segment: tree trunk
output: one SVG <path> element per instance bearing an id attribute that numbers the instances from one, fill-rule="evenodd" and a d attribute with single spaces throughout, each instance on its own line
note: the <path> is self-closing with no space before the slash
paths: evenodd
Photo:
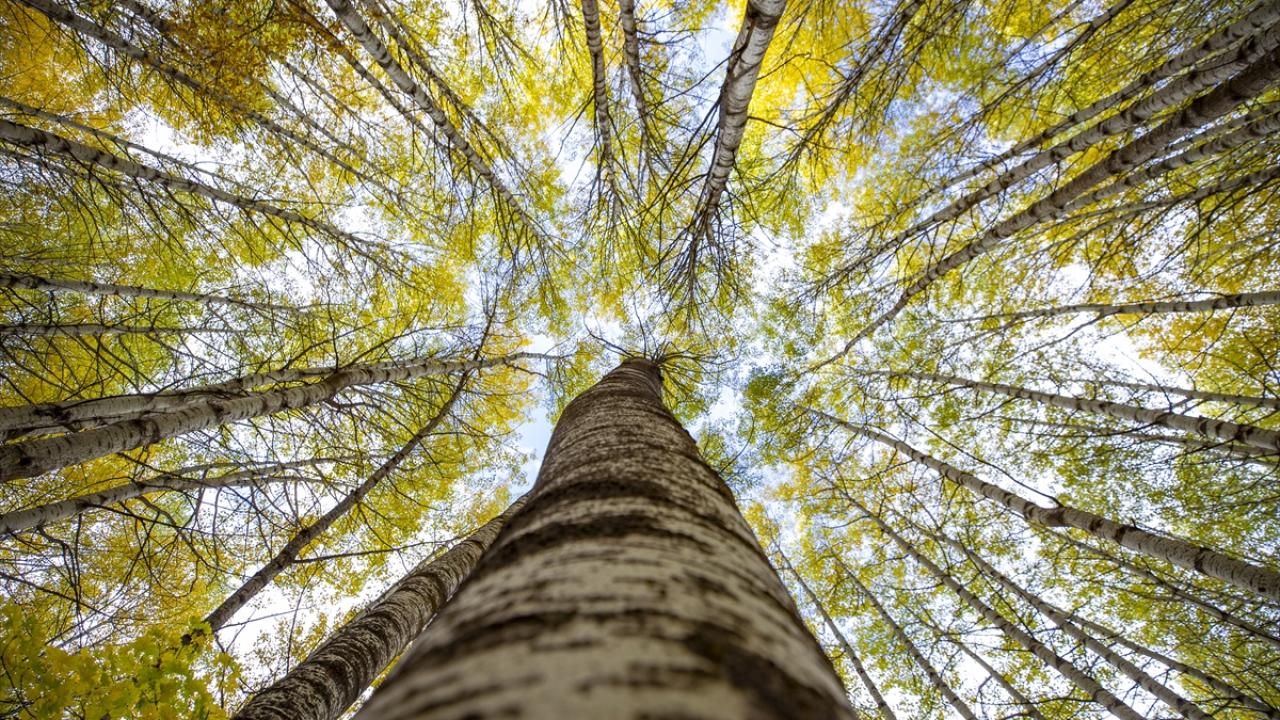
<path id="1" fill-rule="evenodd" d="M 653 140 L 653 116 L 645 95 L 644 71 L 642 67 L 638 24 L 634 0 L 618 0 L 619 22 L 623 36 L 623 51 L 626 61 L 631 90 L 641 128 L 641 135 L 645 144 Z"/>
<path id="2" fill-rule="evenodd" d="M 1237 75 L 1191 103 L 1150 131 L 1109 154 L 1063 184 L 1051 193 L 990 228 L 971 241 L 925 269 L 904 289 L 891 307 L 877 315 L 853 337 L 829 363 L 847 354 L 857 342 L 893 320 L 916 296 L 921 294 L 940 278 L 1000 245 L 1006 240 L 1039 223 L 1058 217 L 1075 198 L 1108 178 L 1122 176 L 1154 157 L 1175 140 L 1213 121 L 1267 90 L 1280 74 L 1280 50 L 1272 49 Z M 1275 47 L 1273 35 L 1280 34 L 1280 29 L 1273 26 L 1241 47 L 1237 54 L 1250 57 L 1261 47 Z"/>
<path id="3" fill-rule="evenodd" d="M 694 441 L 662 403 L 659 367 L 645 360 L 629 359 L 564 408 L 527 505 L 512 518 L 453 600 L 447 604 L 358 716 L 365 719 L 520 717 L 526 718 L 651 717 L 718 718 L 855 718 L 834 669 L 808 631 L 721 478 L 700 458 Z"/>
<path id="4" fill-rule="evenodd" d="M 129 285 L 62 279 L 53 279 L 19 272 L 0 272 L 0 288 L 26 289 L 52 293 L 66 291 L 98 296 L 125 298 L 147 298 L 191 302 L 207 305 L 224 305 L 266 310 L 297 311 L 287 306 L 230 297 L 200 293 L 157 289 Z"/>
<path id="5" fill-rule="evenodd" d="M 736 161 L 737 152 L 743 138 L 748 118 L 748 111 L 763 61 L 786 5 L 786 0 L 748 0 L 741 28 L 728 61 L 725 78 L 718 100 L 719 120 L 711 164 L 692 224 L 694 233 L 704 232 L 718 212 L 723 194 Z"/>
<path id="6" fill-rule="evenodd" d="M 281 474 L 289 470 L 342 460 L 347 458 L 314 458 L 306 460 L 265 464 L 238 470 L 214 477 L 207 477 L 207 471 L 226 463 L 193 467 L 129 482 L 64 500 L 0 514 L 0 534 L 13 533 L 70 519 L 90 509 L 119 503 L 151 493 L 169 491 L 194 491 L 250 485 L 307 480 L 298 476 Z"/>
<path id="7" fill-rule="evenodd" d="M 586 42 L 591 64 L 592 78 L 592 100 L 599 153 L 599 163 L 602 174 L 607 184 L 612 184 L 615 160 L 612 148 L 612 123 L 609 110 L 608 81 L 603 46 L 599 7 L 597 0 L 581 0 L 581 6 Z"/>
<path id="8" fill-rule="evenodd" d="M 436 413 L 419 428 L 412 437 L 358 486 L 317 519 L 297 532 L 276 554 L 235 590 L 204 619 L 216 633 L 237 612 L 282 572 L 295 562 L 305 548 L 318 538 L 335 522 L 360 502 L 383 480 L 398 468 L 447 418 L 466 384 L 471 370 L 463 372 Z"/>
<path id="9" fill-rule="evenodd" d="M 1014 398 L 1035 401 L 1070 411 L 1085 412 L 1138 423 L 1165 427 L 1173 430 L 1195 434 L 1229 443 L 1235 442 L 1273 454 L 1280 454 L 1280 432 L 1256 426 L 1166 411 L 1155 410 L 1118 402 L 1075 397 L 1033 390 L 1006 384 L 982 382 L 940 373 L 890 371 L 882 373 L 894 377 L 905 377 L 928 382 L 939 382 L 1003 395 Z"/>
<path id="10" fill-rule="evenodd" d="M 330 399 L 351 387 L 413 379 L 436 373 L 476 370 L 509 362 L 514 356 L 500 358 L 433 363 L 395 367 L 359 366 L 342 370 L 312 384 L 244 395 L 225 400 L 215 399 L 193 403 L 170 412 L 152 414 L 54 438 L 36 439 L 0 447 L 0 481 L 39 475 L 44 472 L 115 453 L 152 445 L 165 439 L 236 421 L 308 406 Z"/>
<path id="11" fill-rule="evenodd" d="M 448 116 L 436 101 L 400 64 L 383 41 L 378 37 L 349 0 L 326 0 L 327 4 L 342 24 L 383 70 L 397 87 L 412 99 L 415 104 L 427 114 L 440 133 L 444 135 L 450 147 L 462 157 L 467 167 L 482 179 L 503 202 L 518 215 L 529 230 L 541 241 L 546 242 L 541 229 L 512 192 Z"/>
<path id="12" fill-rule="evenodd" d="M 234 716 L 234 720 L 333 720 L 343 713 L 424 627 L 472 570 L 506 523 L 526 502 L 522 497 L 502 513 L 439 556 L 425 559 L 356 617 L 338 629 L 301 663 L 272 685 L 253 696 Z"/>
<path id="13" fill-rule="evenodd" d="M 1190 301 L 1143 301 L 1117 304 L 1097 303 L 1083 303 L 1038 309 L 995 314 L 971 318 L 975 320 L 1000 319 L 1015 320 L 1086 313 L 1101 317 L 1123 314 L 1153 314 L 1207 312 L 1217 310 L 1280 304 L 1280 290 L 1220 295 L 1214 298 Z"/>
<path id="14" fill-rule="evenodd" d="M 1134 709 L 1104 687 L 1094 678 L 1068 659 L 1062 656 L 980 599 L 972 592 L 917 549 L 880 518 L 856 501 L 851 500 L 853 506 L 874 522 L 884 535 L 890 538 L 909 556 L 954 593 L 987 622 L 999 629 L 1008 639 L 1015 642 L 1056 671 L 1078 688 L 1085 696 L 1101 705 L 1114 716 L 1123 720 L 1145 720 Z"/>
<path id="15" fill-rule="evenodd" d="M 944 542 L 961 551 L 981 573 L 1026 602 L 1049 619 L 1069 637 L 1108 662 L 1137 685 L 1189 720 L 1212 720 L 1211 716 L 1198 706 L 1152 676 L 1075 623 L 1068 614 L 1012 580 L 970 549 L 952 538 L 927 532 L 928 537 L 940 543 Z"/>
<path id="16" fill-rule="evenodd" d="M 258 200 L 233 194 L 203 182 L 178 176 L 115 154 L 106 152 L 53 133 L 0 119 L 0 140 L 66 159 L 71 165 L 84 165 L 106 169 L 134 179 L 153 183 L 168 190 L 193 194 L 215 201 L 301 225 L 341 241 L 354 251 L 367 242 L 328 223 Z"/>
<path id="17" fill-rule="evenodd" d="M 886 720 L 898 720 L 872 678 L 868 674 L 864 665 L 850 642 L 827 611 L 820 599 L 801 575 L 797 572 L 781 549 L 776 549 L 786 570 L 792 574 L 801 588 L 806 598 L 818 613 L 827 629 L 834 636 L 845 656 L 849 660 L 860 680 L 871 696 L 881 716 Z"/>
<path id="18" fill-rule="evenodd" d="M 956 695 L 939 672 L 911 639 L 904 629 L 892 616 L 869 589 L 854 574 L 846 568 L 846 578 L 855 586 L 859 593 L 869 601 L 886 626 L 925 674 L 930 683 L 957 712 L 965 720 L 977 720 L 976 716 L 966 703 Z"/>
<path id="19" fill-rule="evenodd" d="M 963 654 L 980 666 L 987 675 L 999 685 L 1005 692 L 1022 710 L 1022 714 L 1033 720 L 1047 720 L 1032 701 L 1009 681 L 1002 672 L 998 671 L 979 654 L 957 638 L 943 635 L 943 640 L 960 649 Z"/>
<path id="20" fill-rule="evenodd" d="M 1267 598 L 1280 599 L 1280 574 L 1271 569 L 1254 565 L 1173 537 L 1162 536 L 1065 505 L 1052 508 L 1046 508 L 980 479 L 974 475 L 922 452 L 902 441 L 868 427 L 852 424 L 818 411 L 811 412 L 849 431 L 877 441 L 895 449 L 974 493 L 997 503 L 1033 524 L 1048 527 L 1071 527 L 1083 531 L 1096 538 L 1111 541 L 1129 549 L 1214 578 Z"/>
<path id="21" fill-rule="evenodd" d="M 1229 393 L 1207 391 L 1169 386 L 1153 383 L 1134 382 L 1106 379 L 1100 380 L 1087 380 L 1091 382 L 1166 395 L 1175 395 L 1186 398 L 1220 402 L 1230 404 L 1254 406 L 1276 410 L 1280 410 L 1280 397 L 1251 396 Z"/>
<path id="22" fill-rule="evenodd" d="M 938 193 L 958 183 L 1001 165 L 1019 155 L 1042 145 L 1061 133 L 1123 103 L 1185 69 L 1280 20 L 1280 7 L 1270 0 L 1263 0 L 1254 5 L 1251 11 L 1239 20 L 1207 38 L 1200 44 L 1187 49 L 1148 72 L 1136 78 L 1123 88 L 1077 111 L 1034 136 L 1019 142 L 1000 154 L 950 178 L 939 187 Z"/>

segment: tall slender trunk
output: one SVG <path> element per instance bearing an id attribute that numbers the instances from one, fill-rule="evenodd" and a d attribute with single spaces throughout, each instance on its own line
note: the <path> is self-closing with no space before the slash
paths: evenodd
<path id="1" fill-rule="evenodd" d="M 462 157 L 467 167 L 483 180 L 504 204 L 519 216 L 526 228 L 543 242 L 548 242 L 540 227 L 503 181 L 452 121 L 433 97 L 406 72 L 387 46 L 374 32 L 349 0 L 326 0 L 327 4 L 342 24 L 391 79 L 393 83 L 427 114 L 440 133 L 444 135 L 450 147 Z"/>
<path id="2" fill-rule="evenodd" d="M 297 146 L 303 147 L 356 177 L 376 184 L 380 184 L 331 152 L 322 144 L 315 142 L 309 135 L 288 129 L 259 112 L 243 105 L 234 98 L 212 86 L 201 82 L 183 71 L 164 62 L 150 51 L 132 43 L 118 34 L 87 18 L 75 14 L 71 9 L 49 0 L 18 0 L 22 3 L 42 13 L 52 20 L 85 36 L 90 37 L 154 70 L 162 76 L 187 88 L 200 96 L 215 99 L 232 111 L 249 119 L 267 131 Z"/>
<path id="3" fill-rule="evenodd" d="M 736 161 L 736 155 L 744 135 L 748 118 L 748 111 L 763 61 L 786 5 L 786 0 L 748 0 L 742 25 L 727 63 L 726 74 L 718 100 L 719 118 L 711 165 L 694 217 L 694 232 L 705 229 L 720 207 L 721 199 Z"/>
<path id="4" fill-rule="evenodd" d="M 146 413 L 154 413 L 191 407 L 194 403 L 218 399 L 223 400 L 244 396 L 258 386 L 296 382 L 334 375 L 347 370 L 366 370 L 378 372 L 400 368 L 407 369 L 417 378 L 420 370 L 431 372 L 446 372 L 463 367 L 443 358 L 423 356 L 409 360 L 314 367 L 283 368 L 248 374 L 220 382 L 179 389 L 159 390 L 154 392 L 129 394 L 0 408 L 0 434 L 9 439 L 32 433 L 59 429 L 76 430 L 140 416 Z M 548 359 L 548 355 L 521 352 L 505 356 L 504 362 L 526 359 Z"/>
<path id="5" fill-rule="evenodd" d="M 0 288 L 9 288 L 51 292 L 69 291 L 88 295 L 127 298 L 148 298 L 191 302 L 209 305 L 220 305 L 237 306 L 251 309 L 297 311 L 292 307 L 237 298 L 203 293 L 156 289 L 138 286 L 99 282 L 48 278 L 26 273 L 14 272 L 0 272 Z"/>
<path id="6" fill-rule="evenodd" d="M 212 477 L 207 476 L 208 471 L 215 468 L 210 465 L 189 468 L 129 482 L 64 500 L 0 514 L 0 534 L 40 527 L 72 518 L 90 509 L 111 505 L 152 493 L 166 491 L 190 491 L 302 480 L 299 476 L 280 474 L 290 470 L 340 460 L 345 458 L 314 458 L 306 460 L 265 464 L 239 470 Z"/>
<path id="7" fill-rule="evenodd" d="M 1247 405 L 1271 409 L 1280 410 L 1280 397 L 1249 396 L 1245 395 L 1182 388 L 1153 383 L 1132 382 L 1107 379 L 1096 380 L 1090 379 L 1085 381 L 1150 392 L 1158 394 L 1174 395 L 1186 398 L 1203 400 L 1240 405 Z"/>
<path id="8" fill-rule="evenodd" d="M 493 717 L 518 713 L 526 719 L 594 717 L 855 718 L 832 666 L 807 629 L 721 478 L 702 460 L 691 437 L 661 402 L 662 376 L 654 363 L 630 358 L 566 406 L 551 439 L 539 477 L 525 507 L 512 518 L 454 598 L 440 612 L 358 716 L 365 719 Z"/>
<path id="9" fill-rule="evenodd" d="M 1036 135 L 1021 141 L 1002 153 L 966 171 L 956 174 L 943 183 L 936 191 L 941 192 L 958 183 L 1001 165 L 1013 158 L 1046 143 L 1062 132 L 1087 121 L 1108 110 L 1118 106 L 1189 67 L 1280 20 L 1280 6 L 1272 0 L 1263 0 L 1254 5 L 1250 11 L 1240 19 L 1133 80 L 1123 88 L 1075 112 Z"/>
<path id="10" fill-rule="evenodd" d="M 1060 531 L 1050 530 L 1048 532 L 1061 542 L 1086 552 L 1124 569 L 1133 575 L 1144 579 L 1168 593 L 1169 598 L 1133 593 L 1147 601 L 1152 600 L 1174 602 L 1168 598 L 1195 606 L 1216 620 L 1237 628 L 1250 636 L 1268 644 L 1280 650 L 1280 637 L 1246 618 L 1240 617 L 1161 577 L 1149 569 L 1140 566 L 1122 557 L 1118 557 L 1075 539 Z"/>
<path id="11" fill-rule="evenodd" d="M 1008 639 L 1020 645 L 1074 685 L 1090 699 L 1102 705 L 1109 713 L 1122 720 L 1145 720 L 1135 710 L 1114 694 L 1101 685 L 1097 680 L 1068 659 L 1062 656 L 980 599 L 971 591 L 921 552 L 880 518 L 855 500 L 850 499 L 852 505 L 874 522 L 884 535 L 890 538 L 910 557 L 950 590 L 987 622 L 999 629 Z"/>
<path id="12" fill-rule="evenodd" d="M 890 243 L 896 244 L 939 224 L 955 219 L 970 209 L 1030 177 L 1039 171 L 1087 149 L 1113 136 L 1138 127 L 1158 113 L 1225 81 L 1280 44 L 1280 32 L 1272 28 L 1261 36 L 1262 42 L 1245 45 L 1229 62 L 1216 62 L 1204 69 L 1188 73 L 1155 92 L 1149 97 L 1111 116 L 1094 126 L 1080 132 L 1061 143 L 1037 153 L 1012 170 L 1002 173 L 981 187 L 971 192 L 896 236 Z"/>
<path id="13" fill-rule="evenodd" d="M 1154 314 L 1204 312 L 1208 311 L 1280 304 L 1280 290 L 1230 294 L 1202 300 L 1186 301 L 1144 301 L 1114 304 L 1100 303 L 1082 303 L 1048 308 L 987 315 L 974 318 L 974 320 L 1001 319 L 1013 320 L 1087 313 L 1102 317 L 1121 314 Z"/>
<path id="14" fill-rule="evenodd" d="M 334 523 L 359 503 L 383 480 L 397 470 L 400 466 L 448 417 L 471 373 L 469 369 L 463 372 L 436 413 L 421 426 L 410 439 L 358 486 L 317 519 L 301 529 L 278 552 L 226 598 L 205 619 L 214 633 L 224 626 L 238 610 L 242 608 L 277 576 L 295 562 L 306 547 L 320 536 Z"/>
<path id="15" fill-rule="evenodd" d="M 641 128 L 641 133 L 644 143 L 649 144 L 655 139 L 653 125 L 655 119 L 645 93 L 644 72 L 641 60 L 638 21 L 636 15 L 635 0 L 618 0 L 619 22 L 623 36 L 623 51 L 626 61 L 631 90 Z"/>
<path id="16" fill-rule="evenodd" d="M 818 411 L 810 412 L 847 430 L 887 445 L 978 495 L 993 501 L 1020 516 L 1030 523 L 1047 527 L 1071 527 L 1083 531 L 1096 538 L 1113 542 L 1132 550 L 1208 576 L 1270 599 L 1280 599 L 1280 573 L 1171 537 L 1159 535 L 1068 506 L 1046 508 L 985 481 L 970 473 L 920 451 L 902 441 L 871 428 L 847 422 Z"/>
<path id="17" fill-rule="evenodd" d="M 1268 89 L 1280 74 L 1280 50 L 1272 49 L 1237 75 L 1191 103 L 1150 131 L 1109 154 L 1066 182 L 1049 194 L 985 231 L 966 244 L 925 269 L 902 291 L 893 305 L 876 316 L 856 334 L 830 362 L 847 354 L 857 342 L 891 321 L 916 297 L 945 275 L 994 249 L 1008 239 L 1037 224 L 1059 216 L 1074 199 L 1106 179 L 1123 175 L 1151 159 L 1178 138 L 1213 121 Z M 1273 48 L 1275 36 L 1280 36 L 1280 29 L 1274 26 L 1246 43 L 1239 53 L 1247 53 L 1264 44 Z"/>
<path id="18" fill-rule="evenodd" d="M 597 141 L 599 145 L 599 161 L 602 173 L 607 183 L 612 183 L 615 160 L 612 147 L 612 123 L 609 110 L 608 81 L 603 46 L 599 7 L 597 0 L 581 0 L 581 5 L 587 49 L 589 54 L 592 74 L 592 101 Z"/>
<path id="19" fill-rule="evenodd" d="M 1195 679 L 1216 691 L 1270 720 L 1280 720 L 1280 708 L 1273 707 L 1265 702 L 1241 690 L 1227 682 L 1202 670 L 1139 644 L 1100 624 L 1064 610 L 1058 610 L 1082 627 L 1094 633 L 1099 637 L 1157 662 L 1176 672 Z"/>
<path id="20" fill-rule="evenodd" d="M 343 713 L 424 627 L 470 573 L 506 523 L 526 502 L 521 497 L 505 511 L 439 556 L 425 559 L 353 619 L 339 628 L 302 662 L 270 686 L 254 695 L 234 716 L 234 720 L 333 720 Z"/>
<path id="21" fill-rule="evenodd" d="M 303 226 L 342 241 L 350 249 L 355 250 L 367 242 L 329 223 L 255 199 L 234 194 L 200 181 L 178 176 L 119 155 L 103 151 L 53 133 L 0 119 L 0 140 L 64 158 L 75 164 L 82 164 L 109 170 L 134 179 L 152 183 L 167 190 L 187 193 Z"/>
<path id="22" fill-rule="evenodd" d="M 39 475 L 44 472 L 114 453 L 148 446 L 169 438 L 236 421 L 308 406 L 327 400 L 352 387 L 420 378 L 433 373 L 475 370 L 510 362 L 511 356 L 481 360 L 457 361 L 394 367 L 359 366 L 341 370 L 311 384 L 249 394 L 228 399 L 212 399 L 190 404 L 168 412 L 150 414 L 63 436 L 31 440 L 0 447 L 0 481 Z"/>
<path id="23" fill-rule="evenodd" d="M 928 537 L 940 543 L 946 543 L 962 552 L 981 573 L 1026 602 L 1054 623 L 1063 633 L 1106 661 L 1139 686 L 1189 720 L 1212 720 L 1211 716 L 1202 709 L 1150 675 L 1141 668 L 1086 631 L 1071 619 L 1070 615 L 1020 585 L 998 570 L 975 552 L 952 538 L 932 533 L 926 533 Z"/>
<path id="24" fill-rule="evenodd" d="M 884 698 L 878 687 L 868 673 L 857 652 L 826 609 L 821 600 L 811 588 L 802 575 L 799 575 L 779 546 L 776 550 L 782 562 L 783 567 L 796 579 L 806 598 L 820 616 L 827 629 L 834 636 L 845 656 L 849 660 L 860 680 L 871 696 L 881 716 L 886 720 L 896 720 L 896 716 Z"/>
<path id="25" fill-rule="evenodd" d="M 1028 697 L 1012 684 L 1004 674 L 993 667 L 979 654 L 959 639 L 943 634 L 943 640 L 957 647 L 967 657 L 974 661 L 993 680 L 1001 687 L 1010 698 L 1022 708 L 1022 713 L 1027 717 L 1036 720 L 1047 720 L 1036 705 Z"/>
<path id="26" fill-rule="evenodd" d="M 913 660 L 925 674 L 931 684 L 956 711 L 965 720 L 977 720 L 973 711 L 953 690 L 938 671 L 901 626 L 868 588 L 860 581 L 852 571 L 845 567 L 845 576 L 855 587 L 860 594 L 867 599 L 891 633 L 906 650 Z"/>
<path id="27" fill-rule="evenodd" d="M 83 323 L 74 324 L 0 324 L 0 337 L 12 336 L 23 337 L 62 337 L 71 338 L 122 335 L 198 334 L 234 334 L 239 332 L 233 329 L 196 326 L 191 327 L 142 325 Z"/>
<path id="28" fill-rule="evenodd" d="M 1071 411 L 1092 413 L 1122 420 L 1165 427 L 1174 430 L 1191 433 L 1225 442 L 1235 442 L 1270 453 L 1280 453 L 1280 432 L 1256 426 L 1166 411 L 1154 410 L 1130 404 L 1069 396 L 1034 390 L 1006 384 L 977 381 L 941 373 L 916 372 L 876 371 L 891 377 L 901 377 L 930 382 L 938 382 L 1038 402 Z"/>

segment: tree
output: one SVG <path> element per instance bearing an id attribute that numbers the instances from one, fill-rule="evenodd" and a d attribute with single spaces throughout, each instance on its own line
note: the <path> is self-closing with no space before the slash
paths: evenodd
<path id="1" fill-rule="evenodd" d="M 427 696 L 477 710 L 515 696 L 521 653 L 561 656 L 593 680 L 597 699 L 645 687 L 661 713 L 919 717 L 1280 717 L 1280 414 L 1276 143 L 1280 126 L 1280 5 L 1273 0 L 1104 0 L 684 1 L 201 0 L 197 2 L 3 0 L 0 20 L 0 714 L 18 717 L 162 717 L 179 705 L 202 717 L 338 716 L 354 706 L 414 638 L 419 640 L 365 712 L 408 712 Z M 458 663 L 484 663 L 491 693 L 446 699 Z M 626 443 L 647 466 L 573 458 Z M 519 693 L 521 704 L 590 702 L 548 686 Z M 539 483 L 535 454 L 557 426 Z"/>

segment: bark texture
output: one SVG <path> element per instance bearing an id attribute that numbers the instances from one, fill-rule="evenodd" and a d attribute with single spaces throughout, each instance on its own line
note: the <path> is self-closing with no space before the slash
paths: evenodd
<path id="1" fill-rule="evenodd" d="M 662 403 L 659 368 L 645 360 L 627 360 L 567 406 L 557 425 L 527 505 L 512 518 L 453 600 L 444 608 L 357 717 L 364 718 L 733 718 L 855 718 L 832 666 L 809 633 L 721 478 L 702 460 L 691 437 Z"/>
<path id="2" fill-rule="evenodd" d="M 28 477 L 114 453 L 151 445 L 172 437 L 232 422 L 308 406 L 334 397 L 344 390 L 356 386 L 416 379 L 430 374 L 454 371 L 472 371 L 506 363 L 516 356 L 498 358 L 395 366 L 373 365 L 348 367 L 312 384 L 262 392 L 224 400 L 214 399 L 189 404 L 171 412 L 151 414 L 64 436 L 29 440 L 0 448 L 0 481 Z"/>
<path id="3" fill-rule="evenodd" d="M 809 602 L 817 612 L 828 630 L 836 640 L 844 654 L 851 664 L 863 685 L 871 696 L 878 712 L 884 720 L 897 720 L 896 716 L 862 663 L 857 652 L 826 609 L 820 599 L 800 574 L 794 568 L 779 547 L 778 553 L 786 570 L 794 577 Z"/>
<path id="4" fill-rule="evenodd" d="M 868 427 L 849 423 L 824 413 L 812 411 L 818 416 L 852 432 L 885 444 L 976 494 L 993 501 L 1022 517 L 1030 523 L 1047 527 L 1070 527 L 1081 530 L 1098 539 L 1111 541 L 1129 549 L 1217 579 L 1266 598 L 1280 599 L 1280 574 L 1271 568 L 1254 565 L 1173 537 L 1158 535 L 1129 524 L 1122 523 L 1065 505 L 1047 508 L 985 481 L 970 473 L 920 451 L 900 440 Z"/>
<path id="5" fill-rule="evenodd" d="M 233 720 L 333 720 L 354 703 L 359 696 L 426 625 L 472 570 L 510 517 L 524 505 L 525 498 L 520 498 L 500 515 L 494 518 L 440 556 L 424 560 L 355 618 L 340 628 L 302 662 L 274 684 L 257 694 L 236 713 Z"/>

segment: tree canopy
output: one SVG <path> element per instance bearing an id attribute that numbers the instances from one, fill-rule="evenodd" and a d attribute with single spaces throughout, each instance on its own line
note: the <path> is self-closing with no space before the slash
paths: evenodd
<path id="1" fill-rule="evenodd" d="M 1280 3 L 1219 0 L 677 0 L 496 3 L 491 0 L 0 0 L 0 715 L 16 717 L 223 717 L 288 670 L 397 578 L 502 512 L 527 484 L 528 437 L 624 355 L 662 358 L 669 404 L 727 480 L 863 714 L 885 717 L 1280 717 L 1280 53 Z"/>

